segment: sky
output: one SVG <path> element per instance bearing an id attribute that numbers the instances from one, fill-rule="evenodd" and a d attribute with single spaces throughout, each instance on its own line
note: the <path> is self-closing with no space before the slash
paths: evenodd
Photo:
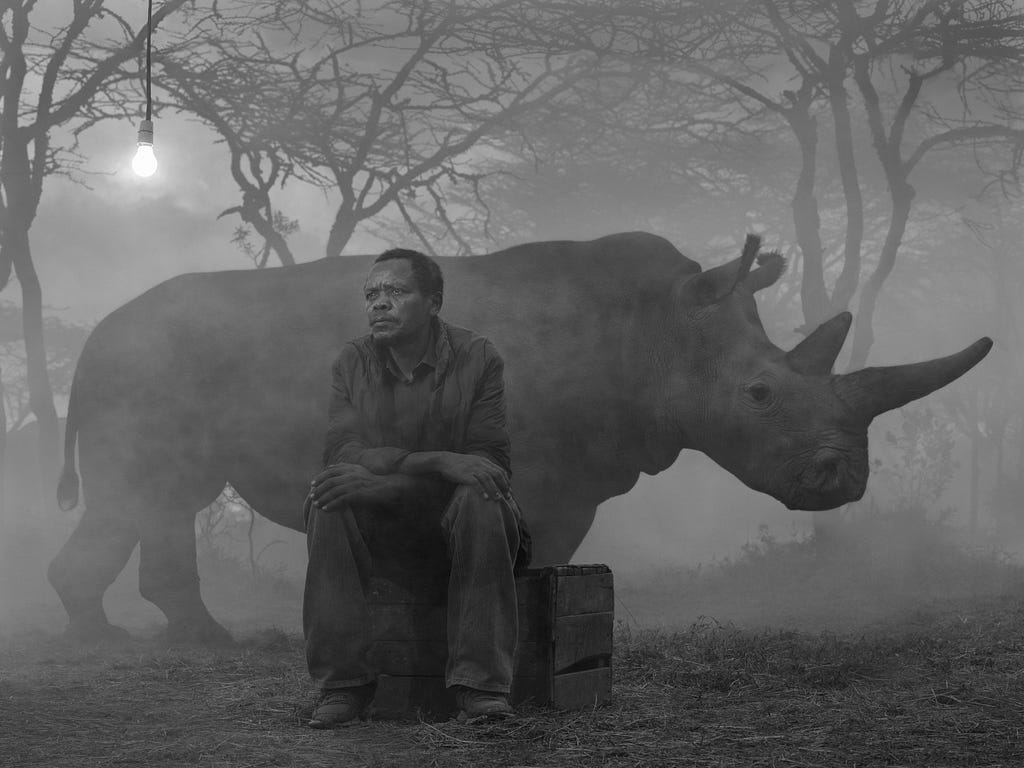
<path id="1" fill-rule="evenodd" d="M 80 185 L 58 177 L 47 181 L 38 219 L 32 230 L 32 246 L 47 303 L 71 322 L 92 324 L 130 299 L 167 278 L 187 272 L 251 268 L 253 263 L 230 240 L 240 221 L 234 214 L 218 220 L 218 215 L 238 202 L 237 186 L 231 178 L 225 148 L 214 143 L 217 137 L 204 126 L 175 114 L 155 118 L 155 152 L 160 164 L 156 175 L 145 179 L 136 176 L 129 166 L 135 150 L 137 125 L 127 121 L 109 122 L 93 130 L 82 144 L 90 172 Z M 320 192 L 294 184 L 279 195 L 285 209 L 301 220 L 301 230 L 291 238 L 295 256 L 302 262 L 322 257 L 331 215 L 331 208 Z M 5 292 L 8 299 L 19 290 L 13 285 Z"/>

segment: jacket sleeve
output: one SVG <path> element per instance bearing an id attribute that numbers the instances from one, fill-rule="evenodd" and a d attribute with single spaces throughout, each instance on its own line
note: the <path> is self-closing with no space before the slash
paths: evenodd
<path id="1" fill-rule="evenodd" d="M 463 452 L 488 458 L 507 472 L 511 472 L 511 451 L 506 419 L 506 409 L 504 379 L 504 362 L 497 350 L 490 341 L 485 341 L 483 372 L 477 382 L 467 425 L 466 442 Z"/>
<path id="2" fill-rule="evenodd" d="M 351 463 L 361 465 L 375 474 L 394 474 L 409 451 L 395 447 L 373 447 L 363 413 L 355 406 L 352 389 L 358 369 L 362 366 L 356 347 L 350 344 L 345 346 L 332 367 L 332 389 L 328 413 L 328 427 L 323 456 L 323 467 L 336 463 Z"/>

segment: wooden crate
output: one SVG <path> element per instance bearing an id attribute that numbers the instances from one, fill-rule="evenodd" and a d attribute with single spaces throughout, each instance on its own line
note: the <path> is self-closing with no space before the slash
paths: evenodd
<path id="1" fill-rule="evenodd" d="M 611 663 L 614 614 L 613 575 L 605 565 L 563 565 L 529 570 L 516 580 L 519 615 L 519 640 L 511 698 L 514 705 L 533 704 L 569 709 L 598 705 L 610 696 L 612 676 Z M 447 654 L 445 609 L 447 574 L 406 573 L 371 579 L 369 595 L 374 642 L 369 656 L 380 674 L 374 708 L 376 718 L 446 717 L 454 712 L 454 700 L 444 685 L 444 668 Z"/>

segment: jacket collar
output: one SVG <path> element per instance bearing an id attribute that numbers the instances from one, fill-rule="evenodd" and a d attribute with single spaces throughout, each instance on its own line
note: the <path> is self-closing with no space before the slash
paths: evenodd
<path id="1" fill-rule="evenodd" d="M 425 363 L 434 368 L 439 379 L 444 376 L 451 361 L 452 351 L 448 325 L 436 316 L 431 321 L 431 342 L 419 364 Z M 374 353 L 382 373 L 392 363 L 390 353 L 386 346 L 374 342 L 371 334 L 370 338 L 370 346 Z"/>

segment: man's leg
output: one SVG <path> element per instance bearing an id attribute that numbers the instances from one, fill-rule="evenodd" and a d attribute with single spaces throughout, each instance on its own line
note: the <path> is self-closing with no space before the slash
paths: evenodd
<path id="1" fill-rule="evenodd" d="M 371 571 L 371 557 L 351 509 L 340 512 L 324 512 L 314 508 L 310 508 L 307 523 L 307 547 L 309 555 L 303 603 L 303 625 L 308 669 L 313 680 L 323 690 L 339 689 L 365 685 L 375 680 L 375 673 L 368 663 L 367 656 L 371 641 L 370 617 L 365 595 Z"/>
<path id="2" fill-rule="evenodd" d="M 451 560 L 447 615 L 449 655 L 446 670 L 447 686 L 465 686 L 479 691 L 506 694 L 510 691 L 518 633 L 517 598 L 513 570 L 520 544 L 519 523 L 513 502 L 484 499 L 477 489 L 459 485 L 440 519 L 446 536 Z"/>

